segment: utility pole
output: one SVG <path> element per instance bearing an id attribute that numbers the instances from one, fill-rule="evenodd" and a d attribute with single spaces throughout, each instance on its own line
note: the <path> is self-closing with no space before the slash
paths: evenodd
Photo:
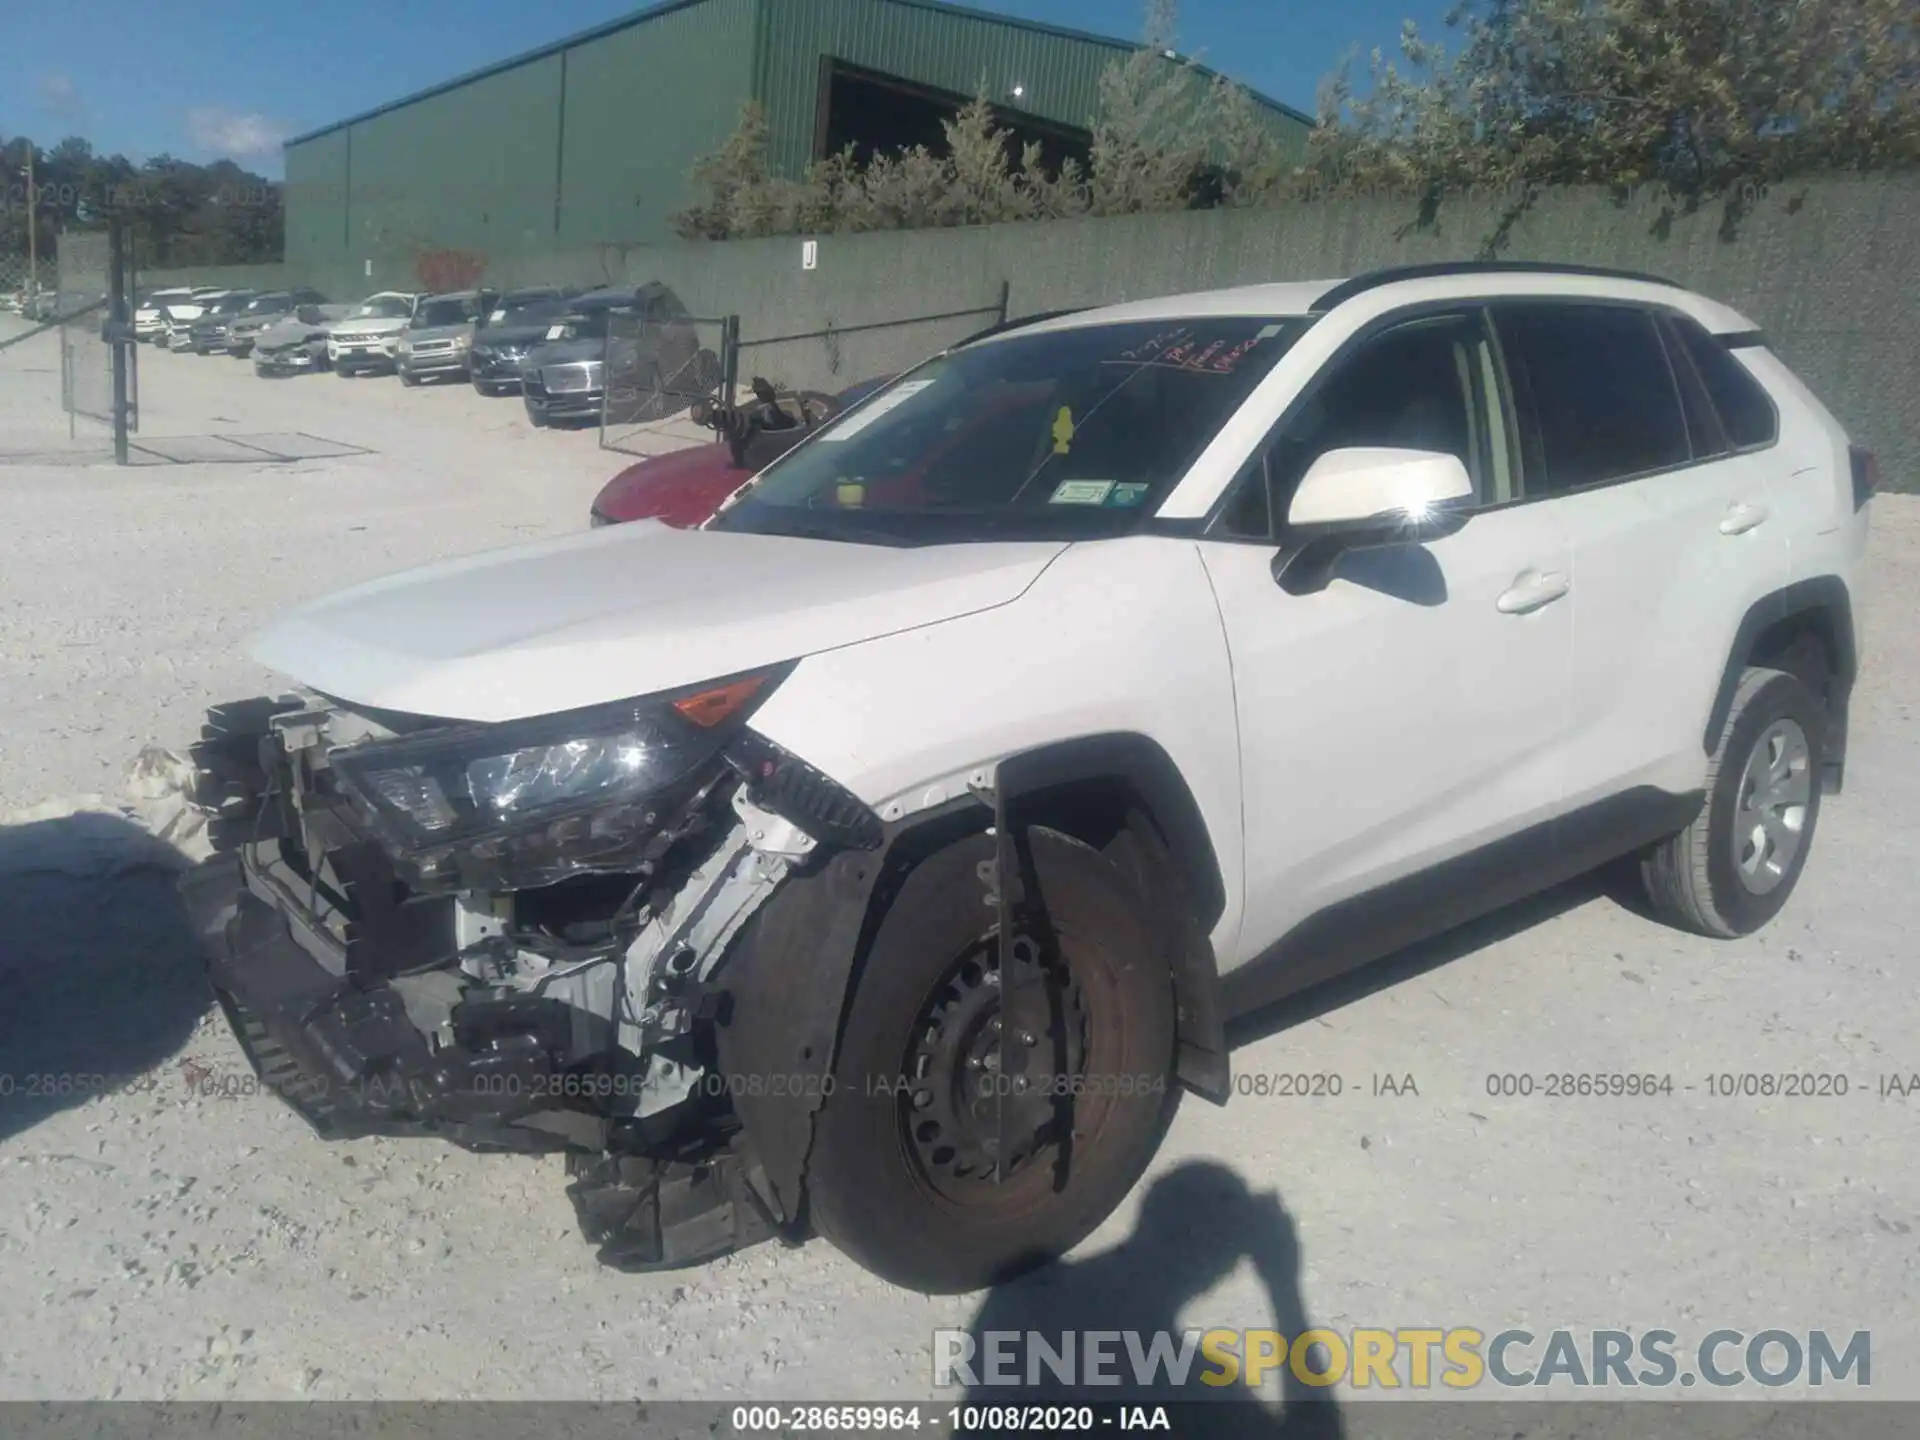
<path id="1" fill-rule="evenodd" d="M 30 295 L 38 293 L 37 253 L 37 228 L 34 168 L 34 148 L 30 138 L 26 143 L 25 181 L 29 267 L 27 289 Z"/>

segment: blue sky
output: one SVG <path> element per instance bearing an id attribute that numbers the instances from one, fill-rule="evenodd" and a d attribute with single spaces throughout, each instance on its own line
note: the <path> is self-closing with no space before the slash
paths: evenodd
<path id="1" fill-rule="evenodd" d="M 91 139 L 97 150 L 143 158 L 163 151 L 202 163 L 224 155 L 277 178 L 280 141 L 644 7 L 634 0 L 272 0 L 69 0 L 65 3 L 10 3 L 0 55 L 0 137 L 24 133 L 46 145 L 75 132 Z M 1347 0 L 1337 5 L 1295 0 L 1181 0 L 1181 48 L 1277 99 L 1311 111 L 1316 84 L 1348 47 L 1393 49 L 1403 16 L 1438 33 L 1444 0 Z M 1141 0 L 975 0 L 978 7 L 1099 33 L 1137 36 L 1143 15 Z"/>

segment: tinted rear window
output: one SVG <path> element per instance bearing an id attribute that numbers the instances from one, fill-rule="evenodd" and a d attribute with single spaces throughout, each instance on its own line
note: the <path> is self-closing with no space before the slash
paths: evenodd
<path id="1" fill-rule="evenodd" d="M 1678 391 L 1652 315 L 1631 306 L 1554 303 L 1501 305 L 1495 311 L 1502 341 L 1537 429 L 1538 462 L 1546 471 L 1544 487 L 1529 474 L 1529 492 L 1556 491 L 1623 478 L 1686 463 L 1693 457 Z"/>
<path id="2" fill-rule="evenodd" d="M 1777 438 L 1777 413 L 1762 386 L 1722 344 L 1691 319 L 1676 317 L 1673 324 L 1709 395 L 1731 444 L 1738 449 L 1769 444 Z"/>

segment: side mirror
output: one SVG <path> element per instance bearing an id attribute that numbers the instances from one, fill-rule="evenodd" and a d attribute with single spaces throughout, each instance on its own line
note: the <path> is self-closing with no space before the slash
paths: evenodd
<path id="1" fill-rule="evenodd" d="M 1425 543 L 1458 532 L 1467 522 L 1474 487 L 1464 464 L 1454 455 L 1409 449 L 1360 447 L 1332 450 L 1318 457 L 1300 482 L 1287 515 L 1288 546 L 1274 558 L 1273 577 L 1288 593 L 1303 594 L 1322 590 L 1331 580 L 1343 555 L 1352 551 Z"/>

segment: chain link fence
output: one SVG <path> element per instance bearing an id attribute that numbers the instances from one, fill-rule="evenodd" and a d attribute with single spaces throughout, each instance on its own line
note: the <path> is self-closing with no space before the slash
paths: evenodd
<path id="1" fill-rule="evenodd" d="M 600 370 L 604 380 L 600 434 L 601 448 L 647 457 L 715 440 L 715 433 L 695 423 L 690 414 L 700 401 L 713 402 L 730 393 L 734 378 L 726 363 L 737 334 L 738 320 L 657 314 L 631 308 L 610 313 Z M 570 376 L 541 376 L 539 384 L 570 383 Z"/>
<path id="2" fill-rule="evenodd" d="M 815 331 L 775 335 L 742 334 L 735 369 L 743 385 L 762 377 L 780 391 L 807 389 L 835 393 L 858 383 L 897 374 L 991 326 L 1004 323 L 1008 317 L 1009 287 L 1003 283 L 995 300 L 974 307 L 846 325 L 829 324 Z"/>
<path id="3" fill-rule="evenodd" d="M 113 263 L 108 235 L 98 232 L 60 234 L 58 244 L 55 317 L 60 320 L 61 387 L 63 407 L 69 415 L 113 425 L 115 410 L 111 346 L 105 341 L 102 329 Z"/>
<path id="4" fill-rule="evenodd" d="M 26 254 L 0 255 L 0 295 L 28 295 L 54 289 L 57 285 L 58 269 L 56 258 L 43 256 L 38 257 L 37 267 L 30 266 Z"/>
<path id="5" fill-rule="evenodd" d="M 600 371 L 605 378 L 601 432 L 602 447 L 645 457 L 716 440 L 715 432 L 694 423 L 689 413 L 701 399 L 731 406 L 749 402 L 755 380 L 766 380 L 777 392 L 819 391 L 834 394 L 858 383 L 894 375 L 1008 317 L 1009 287 L 1003 283 L 994 302 L 966 308 L 786 334 L 746 335 L 737 316 L 720 319 L 651 316 L 639 309 L 614 312 L 610 322 Z M 553 383 L 590 385 L 591 377 L 555 374 Z"/>

